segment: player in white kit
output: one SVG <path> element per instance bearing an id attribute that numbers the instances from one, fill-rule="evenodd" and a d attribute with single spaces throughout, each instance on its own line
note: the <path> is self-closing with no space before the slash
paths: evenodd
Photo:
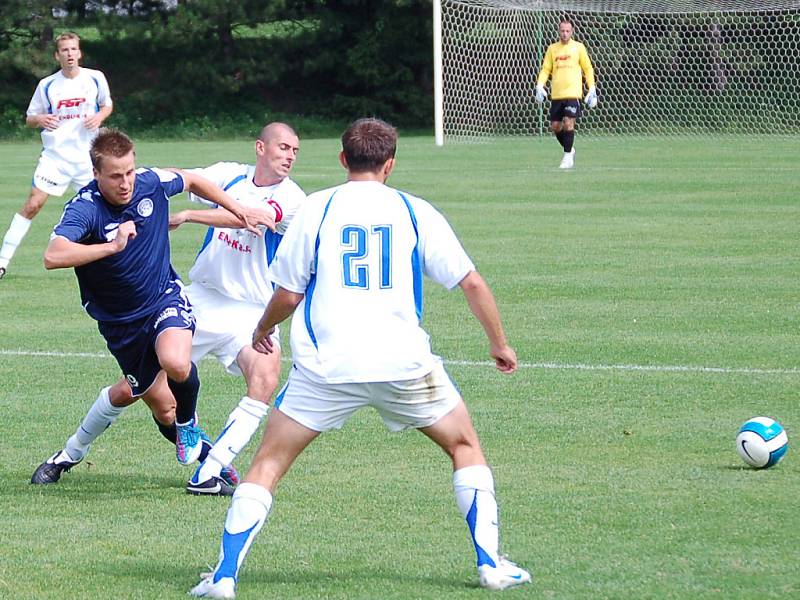
<path id="1" fill-rule="evenodd" d="M 220 163 L 194 171 L 216 183 L 246 207 L 267 213 L 265 221 L 257 212 L 253 212 L 255 222 L 274 222 L 274 231 L 267 228 L 261 238 L 237 226 L 235 218 L 226 211 L 208 210 L 183 211 L 173 216 L 171 223 L 176 226 L 187 221 L 210 225 L 201 249 L 189 274 L 192 284 L 186 289 L 199 323 L 193 341 L 192 356 L 195 361 L 208 354 L 215 356 L 232 375 L 244 375 L 248 391 L 230 415 L 223 430 L 187 485 L 187 491 L 196 494 L 230 495 L 234 490 L 220 478 L 221 470 L 230 465 L 258 428 L 268 409 L 268 403 L 279 382 L 280 370 L 280 351 L 271 356 L 259 353 L 251 346 L 252 332 L 272 294 L 272 284 L 267 275 L 269 265 L 294 215 L 306 197 L 300 187 L 288 177 L 299 149 L 299 138 L 287 124 L 273 123 L 265 127 L 256 143 L 256 166 L 233 163 Z M 226 221 L 233 228 L 225 228 Z"/>
<path id="2" fill-rule="evenodd" d="M 108 84 L 103 72 L 78 66 L 81 55 L 78 35 L 68 32 L 57 37 L 55 56 L 61 67 L 59 71 L 41 80 L 38 84 L 27 110 L 26 125 L 40 129 L 43 148 L 33 179 L 29 197 L 19 212 L 14 216 L 0 248 L 0 280 L 5 275 L 10 261 L 29 229 L 33 218 L 38 214 L 50 195 L 61 196 L 71 184 L 76 191 L 90 183 L 94 177 L 89 152 L 90 147 L 102 123 L 112 113 L 112 102 Z"/>
<path id="3" fill-rule="evenodd" d="M 342 426 L 355 410 L 368 405 L 377 410 L 391 431 L 415 427 L 439 445 L 452 460 L 456 502 L 467 522 L 476 553 L 480 585 L 500 590 L 530 581 L 530 574 L 500 555 L 497 507 L 492 473 L 485 460 L 465 404 L 438 357 L 432 353 L 427 333 L 421 327 L 423 274 L 449 289 L 459 286 L 490 341 L 490 353 L 501 373 L 513 373 L 518 365 L 515 353 L 507 342 L 494 298 L 443 216 L 427 202 L 384 185 L 395 164 L 396 130 L 378 119 L 360 119 L 343 134 L 340 159 L 349 176 L 346 184 L 310 195 L 296 217 L 269 270 L 277 288 L 253 336 L 253 347 L 268 354 L 274 351 L 273 328 L 294 312 L 290 338 L 294 364 L 286 384 L 278 395 L 260 447 L 243 482 L 236 489 L 225 522 L 218 563 L 189 593 L 199 597 L 234 598 L 239 570 L 252 543 L 271 511 L 274 489 L 297 457 L 322 432 Z"/>
<path id="4" fill-rule="evenodd" d="M 184 210 L 170 216 L 172 228 L 191 222 L 210 225 L 202 247 L 189 273 L 192 283 L 186 289 L 197 322 L 192 344 L 192 361 L 196 363 L 207 354 L 214 355 L 231 374 L 244 376 L 248 391 L 230 415 L 223 431 L 213 445 L 209 442 L 197 469 L 187 485 L 187 492 L 199 495 L 231 495 L 238 478 L 231 463 L 259 427 L 268 410 L 268 403 L 278 384 L 280 373 L 280 351 L 268 355 L 257 352 L 251 345 L 252 334 L 272 293 L 272 285 L 267 276 L 268 267 L 292 218 L 305 199 L 305 193 L 289 176 L 299 149 L 299 140 L 292 128 L 283 123 L 271 123 L 265 126 L 255 143 L 256 165 L 227 162 L 216 163 L 208 168 L 188 170 L 213 182 L 237 200 L 247 211 L 250 222 L 265 224 L 262 238 L 240 227 L 235 216 L 222 209 Z M 49 459 L 53 464 L 43 463 L 34 475 L 35 483 L 55 483 L 63 472 L 83 460 L 91 444 L 132 400 L 126 382 L 122 380 L 110 388 L 105 388 L 61 453 Z M 150 407 L 154 414 L 173 411 L 173 399 L 166 397 Z M 170 439 L 171 432 L 160 427 L 166 438 Z M 192 200 L 207 203 L 204 199 L 189 195 Z"/>

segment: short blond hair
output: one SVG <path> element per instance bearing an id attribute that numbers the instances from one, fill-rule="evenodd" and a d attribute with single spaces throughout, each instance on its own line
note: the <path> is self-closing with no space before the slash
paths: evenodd
<path id="1" fill-rule="evenodd" d="M 56 53 L 59 49 L 59 45 L 62 41 L 73 40 L 77 41 L 80 46 L 80 39 L 79 35 L 73 32 L 64 32 L 55 38 L 54 42 Z"/>

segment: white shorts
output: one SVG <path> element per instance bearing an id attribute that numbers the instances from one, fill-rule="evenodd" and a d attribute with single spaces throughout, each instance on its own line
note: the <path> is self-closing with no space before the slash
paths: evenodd
<path id="1" fill-rule="evenodd" d="M 87 154 L 85 161 L 73 162 L 67 162 L 43 150 L 33 176 L 32 185 L 36 188 L 52 196 L 62 196 L 71 183 L 76 191 L 93 181 L 94 176 L 91 162 Z"/>
<path id="2" fill-rule="evenodd" d="M 242 373 L 236 361 L 242 348 L 251 344 L 253 333 L 264 311 L 264 305 L 235 300 L 207 287 L 194 283 L 185 288 L 196 318 L 196 328 L 192 343 L 192 359 L 195 363 L 205 356 L 210 354 L 217 358 L 231 375 L 241 375 Z M 272 337 L 274 345 L 279 346 L 279 332 L 277 328 Z"/>
<path id="3" fill-rule="evenodd" d="M 379 412 L 389 431 L 399 431 L 409 428 L 422 428 L 433 425 L 457 406 L 461 399 L 460 393 L 445 370 L 440 361 L 429 374 L 418 379 L 389 382 L 328 384 L 313 381 L 295 366 L 291 369 L 287 382 L 276 398 L 274 404 L 275 408 L 306 427 L 319 432 L 340 428 L 355 411 L 365 406 L 372 406 Z"/>

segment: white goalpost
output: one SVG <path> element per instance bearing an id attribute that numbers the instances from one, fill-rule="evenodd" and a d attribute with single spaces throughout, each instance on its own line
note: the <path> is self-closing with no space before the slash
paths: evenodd
<path id="1" fill-rule="evenodd" d="M 575 25 L 575 39 L 586 45 L 595 68 L 599 101 L 597 108 L 585 111 L 581 124 L 581 135 L 611 135 L 800 134 L 800 0 L 563 0 L 434 0 L 434 60 L 435 140 L 437 144 L 490 137 L 543 135 L 548 131 L 547 104 L 540 106 L 533 100 L 536 79 L 546 47 L 556 40 L 559 18 L 567 15 Z"/>

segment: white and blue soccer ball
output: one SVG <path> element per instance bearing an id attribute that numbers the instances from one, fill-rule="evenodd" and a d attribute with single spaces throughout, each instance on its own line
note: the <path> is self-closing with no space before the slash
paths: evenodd
<path id="1" fill-rule="evenodd" d="M 774 420 L 768 417 L 754 417 L 745 422 L 740 429 L 736 437 L 736 447 L 739 454 L 746 464 L 756 468 L 768 468 L 777 464 L 786 454 L 788 447 L 788 437 L 782 426 Z"/>

